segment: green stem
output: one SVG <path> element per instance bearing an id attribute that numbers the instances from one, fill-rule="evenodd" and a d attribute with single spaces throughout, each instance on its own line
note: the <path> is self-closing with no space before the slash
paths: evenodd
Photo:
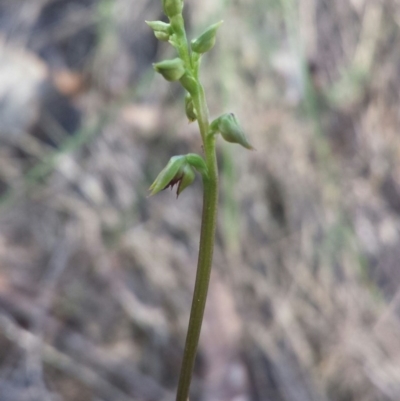
<path id="1" fill-rule="evenodd" d="M 208 169 L 208 179 L 203 180 L 204 187 L 202 221 L 198 262 L 196 278 L 191 310 L 187 335 L 177 391 L 176 401 L 187 401 L 189 393 L 190 385 L 201 329 L 207 296 L 211 271 L 215 236 L 218 198 L 218 174 L 214 135 L 207 135 L 209 126 L 209 120 L 208 111 L 203 88 L 198 82 L 198 91 L 192 95 L 197 114 L 199 127 L 203 141 L 206 162 Z"/>
<path id="2" fill-rule="evenodd" d="M 188 42 L 187 40 L 184 22 L 182 15 L 177 15 L 170 19 L 171 26 L 172 26 L 178 40 L 178 45 L 177 49 L 179 56 L 185 63 L 187 68 L 191 69 L 191 60 Z"/>

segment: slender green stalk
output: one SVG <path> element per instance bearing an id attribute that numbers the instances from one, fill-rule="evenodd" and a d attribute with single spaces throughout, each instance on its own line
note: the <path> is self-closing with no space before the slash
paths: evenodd
<path id="1" fill-rule="evenodd" d="M 204 181 L 204 187 L 203 206 L 201 230 L 199 253 L 195 285 L 192 303 L 188 330 L 182 363 L 179 380 L 176 401 L 186 401 L 188 398 L 192 373 L 196 355 L 204 313 L 208 290 L 212 263 L 214 244 L 217 213 L 218 195 L 218 177 L 217 162 L 215 148 L 215 136 L 210 136 L 205 139 L 204 147 L 206 162 L 208 169 L 208 179 Z M 204 93 L 202 90 L 195 102 L 201 106 L 197 109 L 199 126 L 203 139 L 208 130 L 208 113 L 204 97 Z"/>
<path id="2" fill-rule="evenodd" d="M 178 196 L 188 186 L 192 183 L 195 177 L 194 168 L 201 174 L 203 181 L 203 206 L 200 243 L 196 278 L 187 335 L 176 397 L 176 401 L 187 401 L 189 396 L 190 384 L 198 346 L 206 302 L 211 272 L 216 226 L 218 199 L 218 171 L 215 145 L 218 132 L 228 142 L 237 143 L 248 149 L 252 149 L 235 116 L 231 113 L 226 113 L 210 123 L 208 109 L 204 91 L 199 78 L 199 68 L 202 55 L 213 48 L 217 31 L 222 22 L 212 25 L 200 36 L 189 44 L 187 40 L 182 14 L 183 0 L 162 0 L 164 11 L 170 21 L 170 25 L 160 21 L 153 21 L 147 22 L 159 40 L 167 41 L 175 47 L 180 57 L 171 60 L 167 60 L 154 64 L 154 68 L 169 81 L 179 81 L 188 92 L 185 98 L 186 113 L 190 122 L 197 119 L 202 140 L 205 158 L 194 153 L 172 157 L 167 165 L 160 173 L 150 188 L 152 195 L 170 186 L 178 185 L 177 192 Z"/>

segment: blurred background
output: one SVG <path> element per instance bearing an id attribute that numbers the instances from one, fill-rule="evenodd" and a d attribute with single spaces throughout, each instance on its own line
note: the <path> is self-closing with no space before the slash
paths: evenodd
<path id="1" fill-rule="evenodd" d="M 219 141 L 221 192 L 213 275 L 192 387 L 192 401 L 396 401 L 400 400 L 400 106 L 400 6 L 396 0 L 266 0 L 204 1 L 185 0 L 185 15 L 191 39 L 209 25 L 223 19 L 216 47 L 204 57 L 202 75 L 212 116 L 235 111 L 256 151 Z M 188 124 L 183 110 L 183 89 L 153 74 L 152 62 L 175 56 L 171 46 L 157 41 L 143 20 L 163 19 L 160 0 L 0 0 L 0 401 L 173 401 L 188 322 L 197 258 L 201 210 L 201 180 L 178 198 L 170 190 L 148 199 L 148 187 L 172 155 L 202 151 L 196 124 Z"/>

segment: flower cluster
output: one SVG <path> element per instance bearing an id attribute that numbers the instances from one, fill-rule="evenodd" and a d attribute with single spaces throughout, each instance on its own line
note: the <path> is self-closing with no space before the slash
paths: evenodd
<path id="1" fill-rule="evenodd" d="M 200 85 L 198 78 L 199 65 L 203 54 L 211 50 L 215 46 L 217 32 L 223 22 L 221 21 L 212 25 L 188 44 L 184 27 L 182 14 L 183 6 L 183 0 L 161 0 L 165 15 L 169 18 L 169 23 L 161 21 L 145 21 L 154 32 L 157 39 L 168 42 L 175 47 L 178 53 L 178 57 L 153 64 L 154 69 L 168 81 L 179 81 L 186 91 L 185 102 L 185 111 L 189 122 L 197 121 L 199 111 L 195 99 L 199 97 Z M 177 185 L 177 196 L 194 181 L 195 177 L 194 169 L 201 173 L 203 180 L 207 179 L 207 168 L 204 159 L 199 155 L 174 156 L 157 178 L 150 188 L 152 196 L 163 189 Z M 219 133 L 225 141 L 239 144 L 248 149 L 253 149 L 234 114 L 226 113 L 214 120 L 210 125 L 209 131 L 203 136 L 213 136 Z"/>

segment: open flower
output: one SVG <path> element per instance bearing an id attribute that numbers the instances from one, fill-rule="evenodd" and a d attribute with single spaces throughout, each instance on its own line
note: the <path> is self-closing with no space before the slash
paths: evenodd
<path id="1" fill-rule="evenodd" d="M 165 189 L 169 187 L 173 188 L 177 183 L 177 198 L 182 192 L 182 191 L 190 185 L 194 181 L 195 177 L 195 173 L 192 168 L 188 165 L 187 164 L 183 166 L 182 166 L 172 180 L 168 183 L 164 189 Z"/>
<path id="2" fill-rule="evenodd" d="M 208 174 L 207 167 L 203 158 L 197 154 L 189 153 L 190 154 L 176 156 L 172 157 L 164 169 L 159 174 L 149 189 L 151 191 L 150 196 L 154 195 L 159 192 L 169 187 L 173 188 L 177 183 L 177 197 L 186 188 L 191 185 L 195 178 L 195 169 L 202 175 L 203 180 L 208 178 Z"/>
<path id="3" fill-rule="evenodd" d="M 170 160 L 166 167 L 159 174 L 154 182 L 149 189 L 151 191 L 150 196 L 155 194 L 169 187 L 173 188 L 177 183 L 177 196 L 194 181 L 195 177 L 195 173 L 192 167 L 188 163 L 185 156 L 173 156 Z"/>

